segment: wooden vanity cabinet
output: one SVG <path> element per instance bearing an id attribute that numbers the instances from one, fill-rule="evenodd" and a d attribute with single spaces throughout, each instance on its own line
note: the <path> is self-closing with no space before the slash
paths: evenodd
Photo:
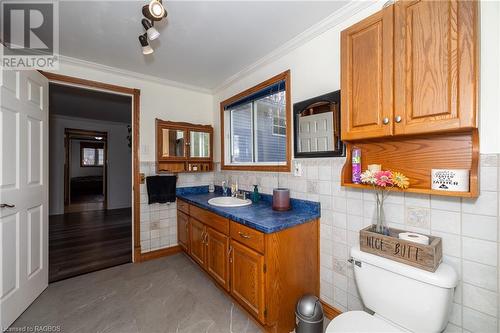
<path id="1" fill-rule="evenodd" d="M 185 213 L 178 209 L 177 214 L 177 227 L 178 241 L 179 245 L 184 249 L 184 251 L 190 252 L 190 241 L 189 220 L 189 216 L 185 214 Z"/>
<path id="2" fill-rule="evenodd" d="M 478 1 L 448 1 L 399 1 L 395 2 L 394 33 L 394 97 L 395 101 L 394 120 L 394 134 L 414 134 L 476 128 L 477 90 L 477 9 Z"/>
<path id="3" fill-rule="evenodd" d="M 189 228 L 191 244 L 189 252 L 191 256 L 198 264 L 204 268 L 206 268 L 206 247 L 205 245 L 206 229 L 205 225 L 199 221 L 193 218 L 189 218 L 189 222 L 190 228 Z"/>
<path id="4" fill-rule="evenodd" d="M 188 251 L 183 245 L 183 250 L 212 277 L 213 281 L 232 297 L 268 332 L 291 332 L 295 325 L 294 309 L 297 301 L 304 294 L 319 294 L 319 224 L 317 220 L 270 234 L 265 234 L 178 199 L 178 213 L 189 212 L 189 230 L 190 247 Z"/>
<path id="5" fill-rule="evenodd" d="M 342 140 L 348 141 L 381 137 L 467 130 L 477 128 L 478 65 L 477 20 L 478 2 L 453 0 L 433 1 L 398 1 L 341 32 L 341 42 Z"/>
<path id="6" fill-rule="evenodd" d="M 387 136 L 392 135 L 392 126 L 388 126 L 393 113 L 393 86 L 392 82 L 393 72 L 392 60 L 393 50 L 393 24 L 394 8 L 390 6 L 341 32 L 341 110 L 342 140 L 351 140 Z"/>
<path id="7" fill-rule="evenodd" d="M 229 252 L 229 237 L 222 233 L 209 227 L 206 227 L 207 238 L 206 239 L 206 271 L 226 290 L 230 290 L 229 277 L 229 262 L 228 258 Z"/>
<path id="8" fill-rule="evenodd" d="M 263 323 L 265 319 L 264 289 L 264 256 L 248 247 L 243 245 L 236 241 L 231 240 L 231 254 L 230 258 L 231 266 L 231 293 L 233 297 L 255 317 Z"/>

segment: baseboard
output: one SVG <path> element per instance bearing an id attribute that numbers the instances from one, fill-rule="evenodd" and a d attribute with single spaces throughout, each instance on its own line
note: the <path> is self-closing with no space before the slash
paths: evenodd
<path id="1" fill-rule="evenodd" d="M 182 249 L 179 245 L 175 245 L 177 246 L 174 246 L 157 250 L 145 253 L 141 253 L 138 262 L 142 262 L 155 259 L 162 257 L 169 256 L 178 253 L 182 251 Z"/>
<path id="2" fill-rule="evenodd" d="M 324 313 L 327 318 L 331 320 L 342 313 L 341 311 L 331 306 L 324 301 L 322 300 L 320 300 L 323 308 Z"/>

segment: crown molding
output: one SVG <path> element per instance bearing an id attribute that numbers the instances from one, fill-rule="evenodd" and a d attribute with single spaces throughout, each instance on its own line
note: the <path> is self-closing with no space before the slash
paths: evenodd
<path id="1" fill-rule="evenodd" d="M 320 21 L 290 40 L 279 47 L 245 68 L 226 79 L 212 90 L 213 95 L 227 88 L 235 82 L 279 58 L 280 58 L 334 27 L 340 25 L 344 21 L 361 11 L 375 4 L 371 1 L 351 1 L 324 19 Z M 383 4 L 383 0 L 379 0 L 374 3 L 379 3 Z"/>
<path id="2" fill-rule="evenodd" d="M 212 90 L 171 80 L 127 70 L 96 63 L 76 58 L 66 56 L 62 55 L 59 55 L 59 58 L 62 63 L 66 63 L 68 64 L 86 68 L 117 75 L 135 78 L 136 79 L 143 80 L 169 86 L 193 91 L 207 94 L 211 94 L 214 92 Z"/>

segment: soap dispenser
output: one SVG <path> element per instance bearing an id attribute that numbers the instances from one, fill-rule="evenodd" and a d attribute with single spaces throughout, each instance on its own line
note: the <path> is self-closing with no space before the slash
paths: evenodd
<path id="1" fill-rule="evenodd" d="M 254 185 L 253 184 L 254 188 L 252 195 L 252 201 L 253 203 L 257 203 L 260 199 L 260 194 L 258 189 L 258 185 Z"/>

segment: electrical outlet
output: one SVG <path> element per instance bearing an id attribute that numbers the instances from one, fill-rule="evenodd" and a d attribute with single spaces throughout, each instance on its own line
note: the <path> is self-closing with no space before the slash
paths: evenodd
<path id="1" fill-rule="evenodd" d="M 302 164 L 298 162 L 295 162 L 294 165 L 293 173 L 295 177 L 301 177 L 303 173 L 303 171 Z"/>

